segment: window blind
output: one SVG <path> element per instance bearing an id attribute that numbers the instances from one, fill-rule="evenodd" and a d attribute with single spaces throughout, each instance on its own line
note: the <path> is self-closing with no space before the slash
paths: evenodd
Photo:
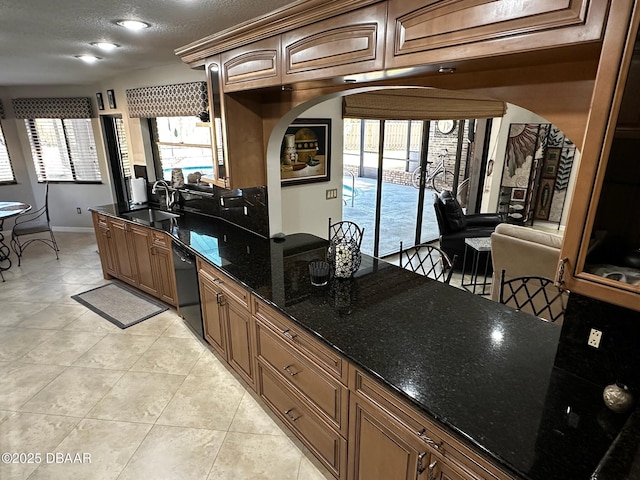
<path id="1" fill-rule="evenodd" d="M 62 119 L 41 118 L 25 120 L 37 175 L 39 181 L 97 182 L 101 180 L 94 138 L 90 119 Z"/>
<path id="2" fill-rule="evenodd" d="M 15 182 L 15 177 L 12 166 L 7 149 L 3 131 L 0 124 L 0 183 L 11 183 Z"/>
<path id="3" fill-rule="evenodd" d="M 125 179 L 133 178 L 131 164 L 128 153 L 128 146 L 125 132 L 124 123 L 122 118 L 118 117 L 119 118 L 115 118 L 115 130 L 117 138 L 123 172 Z"/>
<path id="4" fill-rule="evenodd" d="M 501 101 L 481 97 L 463 92 L 426 88 L 399 88 L 397 89 L 387 89 L 348 95 L 343 98 L 343 117 L 350 118 L 397 120 L 454 120 L 474 118 L 491 118 L 502 117 L 506 112 L 506 104 Z"/>

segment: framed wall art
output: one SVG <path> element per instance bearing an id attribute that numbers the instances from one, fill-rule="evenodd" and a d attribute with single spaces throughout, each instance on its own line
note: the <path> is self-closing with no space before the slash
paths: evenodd
<path id="1" fill-rule="evenodd" d="M 109 105 L 109 106 L 111 109 L 115 109 L 116 107 L 115 94 L 113 89 L 109 89 L 111 90 L 107 90 L 107 97 Z"/>
<path id="2" fill-rule="evenodd" d="M 103 100 L 103 96 L 101 92 L 97 92 L 99 93 L 96 93 L 96 98 L 98 110 L 105 110 L 104 102 Z"/>
<path id="3" fill-rule="evenodd" d="M 329 181 L 331 160 L 330 156 L 331 142 L 331 119 L 296 119 L 287 129 L 281 143 L 280 156 L 281 186 Z"/>

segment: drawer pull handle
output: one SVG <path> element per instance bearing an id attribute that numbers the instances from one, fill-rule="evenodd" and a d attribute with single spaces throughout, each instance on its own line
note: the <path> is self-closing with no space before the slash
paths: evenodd
<path id="1" fill-rule="evenodd" d="M 426 435 L 426 429 L 424 428 L 419 432 L 418 431 L 417 436 L 430 446 L 436 450 L 440 450 L 442 443 L 437 443 L 432 439 Z"/>
<path id="2" fill-rule="evenodd" d="M 218 305 L 224 305 L 225 303 L 225 299 L 224 294 L 220 293 L 217 293 L 216 296 L 216 300 Z"/>
<path id="3" fill-rule="evenodd" d="M 289 329 L 286 329 L 281 332 L 284 336 L 293 341 L 294 341 L 297 336 L 296 334 L 291 334 Z"/>
<path id="4" fill-rule="evenodd" d="M 285 371 L 291 376 L 294 376 L 298 374 L 299 373 L 298 371 L 294 371 L 290 368 L 294 365 L 287 365 L 282 369 Z"/>
<path id="5" fill-rule="evenodd" d="M 294 407 L 285 411 L 284 414 L 293 422 L 297 421 L 301 416 L 301 415 L 296 416 L 292 415 L 289 414 L 296 409 Z"/>

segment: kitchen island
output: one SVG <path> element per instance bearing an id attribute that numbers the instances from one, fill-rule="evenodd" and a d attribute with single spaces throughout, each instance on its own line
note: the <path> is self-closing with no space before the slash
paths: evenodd
<path id="1" fill-rule="evenodd" d="M 288 235 L 282 239 L 266 239 L 215 218 L 185 213 L 179 218 L 146 225 L 166 232 L 245 287 L 261 302 L 288 318 L 308 335 L 344 358 L 351 365 L 382 384 L 386 389 L 513 477 L 535 480 L 550 479 L 589 479 L 620 432 L 625 419 L 607 410 L 601 400 L 602 387 L 576 377 L 554 366 L 561 326 L 545 322 L 461 290 L 428 279 L 366 255 L 353 279 L 332 282 L 326 287 L 311 287 L 306 266 L 309 261 L 322 258 L 326 249 L 326 240 L 307 234 Z M 106 215 L 127 218 L 125 209 L 110 205 L 92 209 Z"/>

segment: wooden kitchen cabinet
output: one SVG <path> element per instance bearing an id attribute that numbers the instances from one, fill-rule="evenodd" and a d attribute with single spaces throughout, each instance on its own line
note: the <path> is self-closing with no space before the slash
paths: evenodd
<path id="1" fill-rule="evenodd" d="M 515 478 L 499 469 L 459 441 L 380 384 L 354 367 L 350 365 L 349 386 L 351 392 L 349 430 L 349 480 L 364 480 L 369 478 L 435 480 L 511 480 Z M 375 477 L 375 471 L 386 471 L 387 465 L 393 465 L 385 475 Z"/>
<path id="2" fill-rule="evenodd" d="M 279 35 L 222 53 L 221 58 L 223 91 L 228 92 L 279 85 L 281 81 L 281 54 L 280 37 Z"/>
<path id="3" fill-rule="evenodd" d="M 393 421 L 392 417 L 371 402 L 357 395 L 352 395 L 350 408 L 351 416 L 349 446 L 349 480 L 369 480 L 375 478 L 390 480 L 412 480 L 433 479 L 432 472 L 427 472 L 432 462 L 432 453 L 416 437 Z"/>
<path id="4" fill-rule="evenodd" d="M 96 212 L 92 212 L 93 223 L 104 276 L 106 280 L 118 276 L 117 266 L 115 256 L 116 255 L 115 251 L 114 242 L 109 224 L 109 219 L 106 215 L 101 215 Z"/>
<path id="5" fill-rule="evenodd" d="M 121 219 L 100 214 L 93 211 L 94 227 L 105 278 L 115 277 L 173 306 L 177 306 L 177 291 L 172 256 L 170 248 L 171 241 L 167 234 Z"/>
<path id="6" fill-rule="evenodd" d="M 132 285 L 137 286 L 136 269 L 136 263 L 135 258 L 132 258 L 132 250 L 129 246 L 129 237 L 130 223 L 122 219 L 109 218 L 109 225 L 112 236 L 115 255 L 115 259 L 118 273 L 118 278 Z"/>
<path id="7" fill-rule="evenodd" d="M 129 253 L 128 257 L 135 263 L 135 270 L 136 286 L 145 292 L 155 297 L 159 297 L 157 270 L 154 257 L 152 253 L 152 243 L 151 239 L 152 233 L 150 229 L 133 224 L 127 224 L 127 231 L 129 238 Z"/>
<path id="8" fill-rule="evenodd" d="M 567 223 L 557 281 L 570 291 L 640 311 L 640 210 L 640 163 L 637 158 L 640 147 L 640 102 L 637 92 L 640 81 L 640 38 L 637 33 L 640 16 L 638 3 L 632 13 L 633 1 L 613 3 L 603 46 L 592 102 L 592 111 L 587 128 L 576 184 L 581 187 L 575 190 Z"/>
<path id="9" fill-rule="evenodd" d="M 255 390 L 255 325 L 249 309 L 249 294 L 247 290 L 237 284 L 227 276 L 201 259 L 197 259 L 205 338 L 226 360 L 239 375 Z"/>
<path id="10" fill-rule="evenodd" d="M 573 45 L 600 40 L 609 5 L 608 0 L 580 0 L 492 1 L 460 0 L 453 2 L 425 2 L 421 0 L 388 0 L 387 35 L 385 68 L 412 67 L 426 61 L 430 64 L 455 66 L 457 61 L 478 58 L 489 58 L 493 56 Z"/>
<path id="11" fill-rule="evenodd" d="M 363 8 L 286 32 L 282 34 L 282 83 L 288 83 L 374 71 L 383 69 L 385 32 L 386 4 L 384 2 Z"/>
<path id="12" fill-rule="evenodd" d="M 174 306 L 178 305 L 177 296 L 177 288 L 174 270 L 173 259 L 171 248 L 171 239 L 167 234 L 159 232 L 151 231 L 151 252 L 153 260 L 152 268 L 157 284 L 157 296 L 162 300 Z"/>

